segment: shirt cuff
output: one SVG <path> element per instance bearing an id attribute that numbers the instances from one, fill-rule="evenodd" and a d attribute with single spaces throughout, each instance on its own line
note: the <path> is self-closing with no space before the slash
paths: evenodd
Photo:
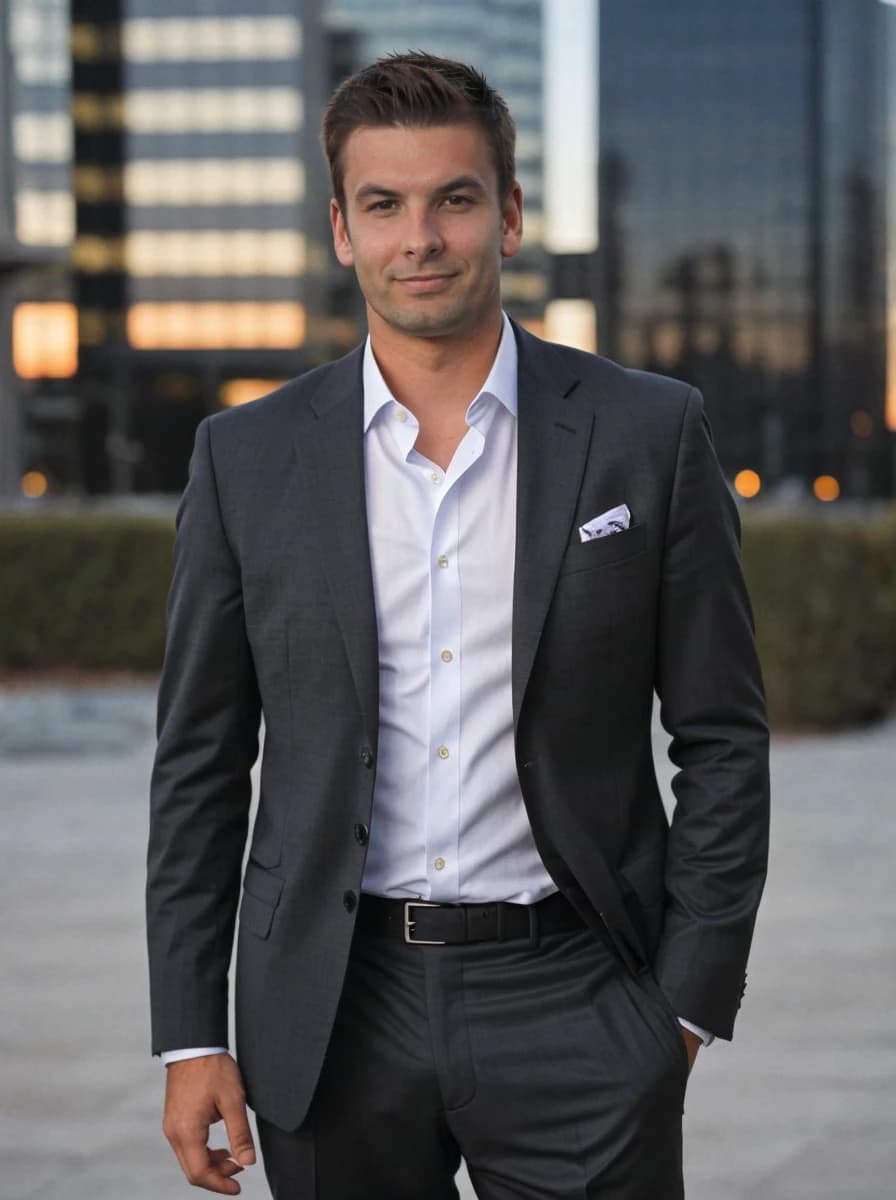
<path id="1" fill-rule="evenodd" d="M 198 1048 L 188 1048 L 161 1052 L 159 1057 L 166 1067 L 172 1063 L 184 1060 L 228 1052 L 226 1047 L 200 1047 Z"/>
<path id="2" fill-rule="evenodd" d="M 680 1017 L 678 1017 L 679 1024 L 700 1038 L 704 1046 L 710 1045 L 715 1039 L 715 1035 L 692 1023 Z"/>

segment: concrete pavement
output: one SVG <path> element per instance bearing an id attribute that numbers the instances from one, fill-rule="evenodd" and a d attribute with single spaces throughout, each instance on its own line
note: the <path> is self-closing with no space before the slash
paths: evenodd
<path id="1" fill-rule="evenodd" d="M 142 904 L 147 781 L 152 748 L 152 690 L 132 688 L 44 692 L 0 691 L 0 1045 L 0 1196 L 5 1200 L 165 1200 L 194 1194 L 183 1181 L 158 1128 L 163 1070 L 149 1056 Z M 773 751 L 773 860 L 736 1041 L 702 1051 L 689 1090 L 686 1118 L 688 1200 L 887 1200 L 896 1194 L 896 1020 L 896 891 L 893 886 L 896 836 L 896 721 L 874 729 L 825 738 L 780 739 Z M 267 1200 L 260 1167 L 243 1176 L 245 1200 Z M 667 791 L 671 773 L 658 738 L 661 780 Z M 462 1178 L 463 1200 L 474 1195 Z"/>

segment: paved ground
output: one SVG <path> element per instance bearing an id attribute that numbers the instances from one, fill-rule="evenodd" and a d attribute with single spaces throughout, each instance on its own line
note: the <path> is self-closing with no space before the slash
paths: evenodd
<path id="1" fill-rule="evenodd" d="M 142 917 L 143 851 L 146 829 L 146 784 L 152 745 L 152 692 L 134 689 L 31 694 L 0 691 L 0 1061 L 0 1195 L 5 1200 L 165 1200 L 188 1195 L 158 1128 L 163 1069 L 148 1057 Z M 893 862 L 896 845 L 896 722 L 873 730 L 830 738 L 780 741 L 774 749 L 774 857 L 736 1042 L 703 1051 L 690 1087 L 686 1120 L 688 1200 L 887 1200 L 896 1194 L 896 1002 L 896 897 Z M 262 1200 L 266 1192 L 258 1168 L 244 1186 L 245 1200 Z"/>

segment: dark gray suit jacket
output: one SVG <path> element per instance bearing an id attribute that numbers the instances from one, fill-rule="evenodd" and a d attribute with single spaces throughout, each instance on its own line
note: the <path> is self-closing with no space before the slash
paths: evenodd
<path id="1" fill-rule="evenodd" d="M 635 972 L 651 966 L 676 1012 L 723 1037 L 731 1037 L 766 867 L 768 806 L 767 729 L 749 605 L 739 565 L 737 512 L 717 464 L 698 393 L 680 382 L 628 370 L 592 355 L 544 343 L 515 326 L 519 350 L 518 483 L 512 650 L 513 710 L 519 779 L 537 846 L 558 886 Z M 378 728 L 377 634 L 365 512 L 360 349 L 250 405 L 216 415 L 201 424 L 178 522 L 152 791 L 148 910 L 154 1050 L 227 1043 L 227 984 L 261 712 L 266 720 L 260 803 L 242 888 L 237 961 L 237 1053 L 252 1105 L 284 1129 L 301 1123 L 313 1093 L 346 969 L 366 853 L 355 827 L 370 824 Z M 651 753 L 650 719 L 654 688 L 672 741 L 677 807 L 670 831 L 662 809 Z M 577 526 L 623 502 L 633 513 L 628 531 L 582 544 Z"/>

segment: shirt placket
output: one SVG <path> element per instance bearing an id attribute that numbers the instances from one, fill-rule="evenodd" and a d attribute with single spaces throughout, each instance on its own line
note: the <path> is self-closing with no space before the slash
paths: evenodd
<path id="1" fill-rule="evenodd" d="M 429 634 L 430 693 L 429 714 L 429 767 L 427 773 L 426 824 L 426 870 L 430 900 L 456 902 L 461 892 L 459 850 L 461 815 L 462 754 L 461 707 L 462 665 L 461 656 L 462 608 L 460 504 L 462 476 L 480 454 L 482 437 L 470 429 L 456 451 L 447 475 L 428 463 L 423 468 L 433 489 L 434 511 L 430 549 L 430 611 Z"/>

